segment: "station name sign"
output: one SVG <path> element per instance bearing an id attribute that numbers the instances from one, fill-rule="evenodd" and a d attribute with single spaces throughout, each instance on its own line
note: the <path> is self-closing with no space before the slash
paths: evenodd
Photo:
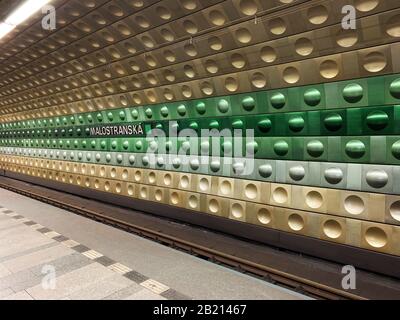
<path id="1" fill-rule="evenodd" d="M 90 127 L 90 136 L 96 137 L 113 136 L 144 136 L 144 129 L 142 124 L 127 124 L 125 125 L 101 125 Z"/>

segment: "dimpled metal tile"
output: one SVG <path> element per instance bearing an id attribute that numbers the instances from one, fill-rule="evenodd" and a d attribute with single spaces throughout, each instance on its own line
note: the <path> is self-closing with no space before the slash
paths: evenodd
<path id="1" fill-rule="evenodd" d="M 57 30 L 42 31 L 40 13 L 0 42 L 0 169 L 24 175 L 142 200 L 219 216 L 228 219 L 394 255 L 400 255 L 397 244 L 400 239 L 400 188 L 395 182 L 400 176 L 400 102 L 400 71 L 399 67 L 400 5 L 397 0 L 324 0 L 320 1 L 284 0 L 246 0 L 78 1 L 53 1 L 57 9 Z M 203 129 L 254 129 L 254 141 L 247 142 L 245 134 L 238 138 L 243 144 L 241 157 L 233 158 L 231 141 L 219 139 L 220 156 L 213 157 L 210 143 L 197 137 L 181 141 L 176 136 L 187 128 L 199 132 Z M 167 287 L 161 287 L 75 243 L 68 243 L 77 250 L 86 251 L 86 255 L 168 295 L 174 296 Z M 356 30 L 344 30 L 341 26 L 343 5 L 353 5 L 357 12 Z M 169 151 L 191 146 L 210 161 L 206 164 L 182 154 L 171 157 Z M 152 128 L 167 130 L 171 122 L 176 122 L 176 132 L 167 132 L 165 142 L 145 138 Z M 114 131 L 123 126 L 135 131 L 140 126 L 138 135 Z M 147 152 L 154 149 L 158 160 L 150 163 Z M 96 136 L 93 128 L 104 130 L 108 134 Z M 255 170 L 242 173 L 251 163 Z"/>

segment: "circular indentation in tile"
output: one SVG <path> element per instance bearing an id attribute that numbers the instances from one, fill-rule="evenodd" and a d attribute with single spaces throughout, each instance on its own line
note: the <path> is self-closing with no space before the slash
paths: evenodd
<path id="1" fill-rule="evenodd" d="M 160 202 L 161 201 L 163 200 L 163 194 L 162 190 L 158 189 L 155 192 L 155 197 L 156 201 Z"/>
<path id="2" fill-rule="evenodd" d="M 144 28 L 148 28 L 150 27 L 150 23 L 146 17 L 142 16 L 137 16 L 135 19 L 136 23 L 141 27 Z"/>
<path id="3" fill-rule="evenodd" d="M 197 75 L 196 74 L 194 70 L 193 67 L 192 67 L 189 65 L 185 65 L 184 67 L 184 71 L 185 75 L 189 78 L 193 78 Z"/>
<path id="4" fill-rule="evenodd" d="M 198 53 L 196 47 L 192 44 L 187 44 L 184 46 L 184 50 L 187 55 L 191 57 L 193 57 L 197 56 Z"/>
<path id="5" fill-rule="evenodd" d="M 107 181 L 106 183 L 105 181 L 104 190 L 108 192 L 109 192 L 111 188 L 111 184 Z"/>
<path id="6" fill-rule="evenodd" d="M 365 235 L 365 239 L 367 243 L 371 246 L 375 248 L 381 248 L 385 247 L 388 243 L 388 237 L 385 231 L 377 227 L 371 227 L 366 231 Z"/>
<path id="7" fill-rule="evenodd" d="M 260 223 L 264 225 L 267 225 L 271 223 L 272 219 L 272 215 L 270 211 L 266 208 L 262 208 L 258 210 L 257 214 L 257 218 Z"/>
<path id="8" fill-rule="evenodd" d="M 306 202 L 307 206 L 313 209 L 318 209 L 322 207 L 323 203 L 323 198 L 321 194 L 319 192 L 315 191 L 310 191 L 312 192 L 307 193 L 306 198 Z"/>
<path id="9" fill-rule="evenodd" d="M 239 219 L 243 218 L 244 214 L 244 209 L 242 205 L 238 203 L 236 203 L 232 205 L 231 213 L 234 218 Z"/>
<path id="10" fill-rule="evenodd" d="M 356 30 L 351 30 L 353 29 L 346 30 L 341 28 L 338 33 L 336 37 L 336 41 L 338 45 L 344 48 L 348 48 L 354 46 L 358 41 L 358 35 Z"/>
<path id="11" fill-rule="evenodd" d="M 129 185 L 127 191 L 129 196 L 133 196 L 134 194 L 134 186 L 133 185 Z"/>
<path id="12" fill-rule="evenodd" d="M 399 14 L 390 18 L 386 23 L 386 33 L 392 37 L 400 37 L 400 16 Z"/>
<path id="13" fill-rule="evenodd" d="M 188 200 L 189 207 L 192 209 L 196 209 L 199 205 L 199 201 L 197 197 L 193 195 L 191 195 Z"/>
<path id="14" fill-rule="evenodd" d="M 254 87 L 258 89 L 260 89 L 265 88 L 267 84 L 267 80 L 263 73 L 259 72 L 255 72 L 251 77 L 251 82 Z"/>
<path id="15" fill-rule="evenodd" d="M 219 69 L 218 64 L 213 60 L 210 59 L 206 61 L 204 65 L 206 69 L 209 73 L 214 74 L 218 73 Z"/>
<path id="16" fill-rule="evenodd" d="M 164 94 L 163 94 L 166 100 L 171 101 L 174 99 L 174 94 L 172 90 L 168 88 L 164 89 Z"/>
<path id="17" fill-rule="evenodd" d="M 314 50 L 313 43 L 308 38 L 304 38 L 304 37 L 296 40 L 295 45 L 295 49 L 298 54 L 302 56 L 306 56 L 310 55 L 313 51 Z"/>
<path id="18" fill-rule="evenodd" d="M 387 65 L 387 60 L 384 54 L 380 52 L 371 52 L 364 57 L 364 61 L 363 65 L 364 69 L 368 71 L 369 72 L 374 73 L 382 71 Z"/>
<path id="19" fill-rule="evenodd" d="M 166 41 L 171 42 L 175 40 L 175 35 L 168 29 L 162 29 L 160 32 L 161 35 Z"/>
<path id="20" fill-rule="evenodd" d="M 223 195 L 230 195 L 232 192 L 232 187 L 231 182 L 230 182 L 226 180 L 224 180 L 220 185 L 220 190 Z"/>
<path id="21" fill-rule="evenodd" d="M 188 34 L 193 35 L 197 33 L 198 32 L 198 28 L 196 24 L 192 21 L 190 20 L 185 20 L 183 23 L 183 27 Z"/>
<path id="22" fill-rule="evenodd" d="M 275 48 L 273 48 L 269 46 L 266 46 L 262 48 L 260 53 L 261 57 L 262 60 L 267 63 L 271 63 L 275 61 L 277 57 L 277 55 L 274 49 Z"/>
<path id="23" fill-rule="evenodd" d="M 119 183 L 117 183 L 115 187 L 115 189 L 116 193 L 120 194 L 122 191 L 122 185 Z"/>
<path id="24" fill-rule="evenodd" d="M 212 85 L 209 82 L 205 81 L 206 82 L 202 82 L 200 87 L 202 92 L 207 96 L 209 96 L 213 94 L 214 93 L 214 89 Z"/>
<path id="25" fill-rule="evenodd" d="M 307 16 L 309 20 L 309 22 L 315 25 L 319 25 L 322 24 L 327 21 L 328 17 L 328 11 L 326 7 L 322 5 L 318 5 L 314 7 L 311 7 L 308 11 Z"/>
<path id="26" fill-rule="evenodd" d="M 288 67 L 284 69 L 283 74 L 283 79 L 286 83 L 290 84 L 294 84 L 298 82 L 300 79 L 300 74 L 298 70 L 294 67 Z"/>
<path id="27" fill-rule="evenodd" d="M 189 177 L 185 175 L 186 176 L 182 176 L 180 180 L 180 186 L 185 189 L 187 189 L 190 185 L 190 181 Z"/>
<path id="28" fill-rule="evenodd" d="M 305 226 L 305 223 L 303 217 L 298 214 L 291 214 L 288 219 L 288 224 L 290 229 L 297 232 L 303 230 Z"/>
<path id="29" fill-rule="evenodd" d="M 156 8 L 156 12 L 158 16 L 164 20 L 168 20 L 171 19 L 172 15 L 172 14 L 169 9 L 163 6 L 159 6 Z"/>
<path id="30" fill-rule="evenodd" d="M 191 98 L 193 94 L 191 88 L 189 86 L 185 85 L 183 85 L 181 90 L 182 94 L 185 98 Z"/>
<path id="31" fill-rule="evenodd" d="M 275 18 L 271 20 L 270 19 L 268 26 L 270 30 L 271 33 L 275 35 L 281 35 L 285 33 L 286 29 L 286 25 L 285 21 L 281 18 Z"/>
<path id="32" fill-rule="evenodd" d="M 328 79 L 332 79 L 339 75 L 339 67 L 336 61 L 332 60 L 324 60 L 320 65 L 320 73 L 323 78 Z"/>
<path id="33" fill-rule="evenodd" d="M 174 205 L 178 205 L 180 202 L 180 198 L 178 193 L 176 192 L 172 192 L 170 196 L 171 202 Z"/>
<path id="34" fill-rule="evenodd" d="M 335 220 L 329 219 L 331 220 L 327 220 L 323 225 L 323 231 L 325 235 L 329 238 L 333 239 L 337 239 L 340 238 L 343 233 L 342 227 L 339 222 L 338 222 Z"/>
<path id="35" fill-rule="evenodd" d="M 164 177 L 164 183 L 166 186 L 170 186 L 172 183 L 172 176 L 169 174 L 165 174 Z"/>
<path id="36" fill-rule="evenodd" d="M 381 170 L 371 170 L 366 173 L 366 180 L 369 186 L 370 186 L 377 189 L 382 188 L 386 186 L 389 180 L 389 176 L 388 175 L 385 171 Z"/>
<path id="37" fill-rule="evenodd" d="M 223 47 L 222 41 L 217 37 L 215 36 L 211 37 L 210 37 L 208 41 L 209 46 L 212 50 L 217 51 L 221 50 Z"/>
<path id="38" fill-rule="evenodd" d="M 342 170 L 339 168 L 328 168 L 330 169 L 325 170 L 324 174 L 325 180 L 329 183 L 334 185 L 339 183 L 342 181 L 344 176 Z"/>
<path id="39" fill-rule="evenodd" d="M 392 203 L 389 209 L 390 215 L 391 215 L 393 219 L 400 222 L 400 201 L 396 201 Z"/>
<path id="40" fill-rule="evenodd" d="M 246 60 L 245 59 L 242 55 L 238 53 L 233 53 L 231 57 L 231 63 L 235 68 L 239 69 L 243 68 L 246 64 Z"/>
<path id="41" fill-rule="evenodd" d="M 183 7 L 184 8 L 188 10 L 195 10 L 197 8 L 197 4 L 196 0 L 180 0 L 181 3 Z"/>
<path id="42" fill-rule="evenodd" d="M 255 15 L 257 13 L 258 9 L 256 2 L 253 0 L 241 0 L 239 4 L 240 9 L 242 13 L 246 15 L 251 16 Z"/>
<path id="43" fill-rule="evenodd" d="M 140 182 L 142 178 L 142 174 L 141 171 L 136 171 L 134 174 L 134 178 L 136 182 Z"/>
<path id="44" fill-rule="evenodd" d="M 117 17 L 120 17 L 124 15 L 124 14 L 123 10 L 119 7 L 115 5 L 110 5 L 112 6 L 108 6 L 108 12 L 109 12 L 113 15 Z"/>
<path id="45" fill-rule="evenodd" d="M 208 191 L 210 187 L 210 183 L 209 180 L 205 178 L 201 178 L 199 182 L 199 187 L 202 192 L 204 192 Z"/>
<path id="46" fill-rule="evenodd" d="M 366 12 L 370 11 L 374 9 L 378 6 L 379 2 L 379 0 L 355 0 L 355 3 L 356 9 L 362 12 Z"/>
<path id="47" fill-rule="evenodd" d="M 128 170 L 124 169 L 126 170 L 123 170 L 122 174 L 122 178 L 123 180 L 127 180 L 129 175 Z"/>
<path id="48" fill-rule="evenodd" d="M 347 212 L 353 215 L 359 215 L 363 213 L 365 209 L 365 205 L 363 200 L 358 196 L 354 195 L 351 195 L 346 198 L 344 202 L 344 207 Z"/>
<path id="49" fill-rule="evenodd" d="M 154 172 L 150 172 L 148 175 L 148 179 L 150 184 L 154 184 L 156 181 L 156 174 Z"/>
<path id="50" fill-rule="evenodd" d="M 287 202 L 288 200 L 288 194 L 286 190 L 282 187 L 278 187 L 273 191 L 272 196 L 274 201 L 279 204 L 283 204 Z"/>
<path id="51" fill-rule="evenodd" d="M 217 26 L 221 26 L 225 24 L 226 20 L 226 19 L 223 13 L 218 10 L 213 10 L 209 12 L 209 17 L 212 23 Z"/>
<path id="52" fill-rule="evenodd" d="M 117 24 L 117 29 L 121 34 L 125 36 L 129 36 L 131 35 L 131 31 L 127 26 L 123 24 L 119 24 L 118 26 Z"/>
<path id="53" fill-rule="evenodd" d="M 245 196 L 249 199 L 253 200 L 257 198 L 258 194 L 258 190 L 256 185 L 249 183 L 251 184 L 247 184 L 245 188 Z"/>
<path id="54" fill-rule="evenodd" d="M 146 187 L 142 187 L 140 190 L 140 194 L 141 198 L 142 198 L 146 199 L 148 194 L 147 189 Z"/>
<path id="55" fill-rule="evenodd" d="M 225 79 L 225 88 L 230 92 L 235 92 L 239 89 L 239 85 L 238 80 L 232 77 L 229 77 Z"/>
<path id="56" fill-rule="evenodd" d="M 116 178 L 117 174 L 117 172 L 115 168 L 112 168 L 110 172 L 110 174 L 112 178 Z"/>
<path id="57" fill-rule="evenodd" d="M 249 30 L 245 28 L 239 28 L 235 33 L 236 38 L 239 42 L 243 44 L 247 44 L 247 43 L 251 42 L 252 38 L 252 36 Z"/>
<path id="58" fill-rule="evenodd" d="M 101 177 L 105 177 L 106 173 L 106 169 L 103 167 L 101 167 L 100 170 L 100 175 Z M 67 170 L 68 172 L 68 167 Z"/>
<path id="59" fill-rule="evenodd" d="M 218 213 L 220 209 L 220 205 L 218 201 L 215 199 L 213 199 L 209 201 L 209 208 L 210 212 L 214 213 L 214 214 Z"/>

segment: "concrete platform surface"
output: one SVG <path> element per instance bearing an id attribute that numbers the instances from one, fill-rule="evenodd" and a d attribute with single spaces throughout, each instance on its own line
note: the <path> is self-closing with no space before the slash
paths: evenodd
<path id="1" fill-rule="evenodd" d="M 309 299 L 302 295 L 203 260 L 137 236 L 11 192 L 0 188 L 0 299 L 15 300 L 45 300 L 52 299 L 75 300 L 101 299 L 156 300 L 178 300 L 201 299 L 211 300 L 236 299 L 240 300 L 255 299 L 273 300 L 282 299 L 288 300 Z"/>

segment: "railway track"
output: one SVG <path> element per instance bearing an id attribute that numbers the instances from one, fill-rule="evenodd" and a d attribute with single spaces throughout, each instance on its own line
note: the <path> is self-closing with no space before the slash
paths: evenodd
<path id="1" fill-rule="evenodd" d="M 258 277 L 267 281 L 301 293 L 316 299 L 333 300 L 365 300 L 368 298 L 355 294 L 317 282 L 264 265 L 223 251 L 214 249 L 183 238 L 166 234 L 157 229 L 157 224 L 153 228 L 112 216 L 94 208 L 90 208 L 69 201 L 63 197 L 57 197 L 57 192 L 44 192 L 43 187 L 38 187 L 7 178 L 0 179 L 0 187 L 5 189 L 31 198 L 72 212 L 127 231 L 163 244 L 186 252 L 208 260 L 237 270 L 244 273 Z"/>

